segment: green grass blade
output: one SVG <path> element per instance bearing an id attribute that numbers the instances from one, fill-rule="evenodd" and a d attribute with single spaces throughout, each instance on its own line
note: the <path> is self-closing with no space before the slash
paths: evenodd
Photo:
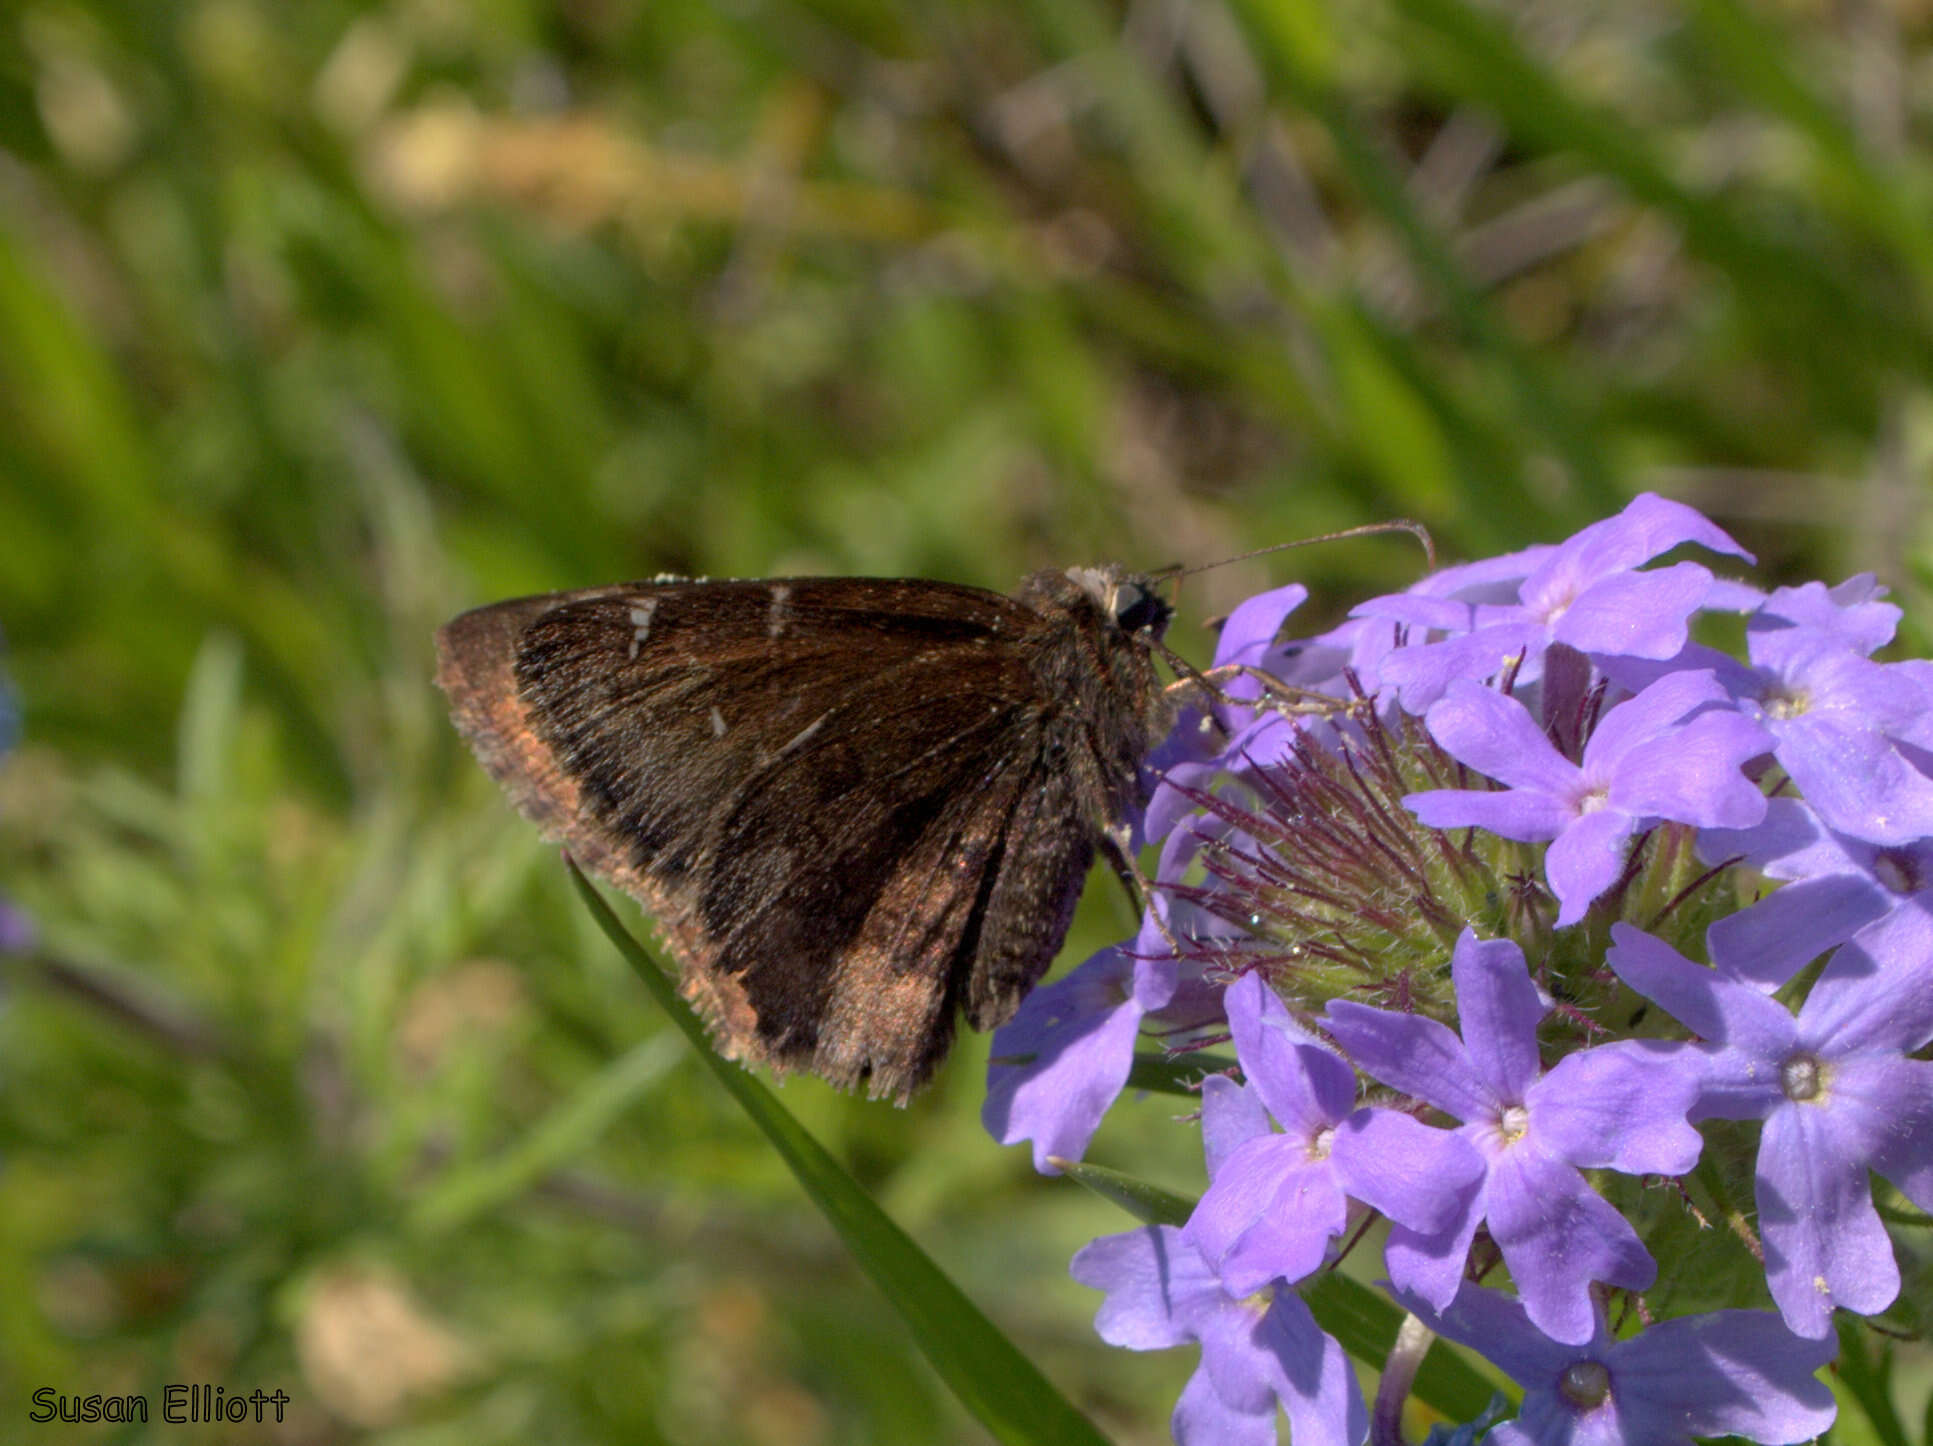
<path id="1" fill-rule="evenodd" d="M 1847 1322 L 1839 1326 L 1840 1353 L 1833 1370 L 1839 1394 L 1857 1403 L 1875 1440 L 1883 1446 L 1911 1446 L 1893 1401 L 1894 1365 L 1890 1344 L 1871 1335 L 1863 1324 Z"/>
<path id="2" fill-rule="evenodd" d="M 1105 1438 L 988 1319 L 749 1072 L 713 1051 L 703 1026 L 666 975 L 621 924 L 573 863 L 570 876 L 595 920 L 698 1051 L 702 1059 L 770 1141 L 862 1267 L 905 1320 L 917 1344 L 951 1391 L 996 1440 L 1018 1446 L 1040 1443 L 1105 1446 Z"/>

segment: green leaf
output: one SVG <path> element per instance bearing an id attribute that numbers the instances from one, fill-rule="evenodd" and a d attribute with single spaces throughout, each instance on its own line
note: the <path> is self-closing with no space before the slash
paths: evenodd
<path id="1" fill-rule="evenodd" d="M 703 1026 L 667 976 L 622 925 L 574 864 L 567 864 L 574 883 L 596 922 L 699 1052 L 702 1059 L 770 1141 L 869 1276 L 903 1317 L 918 1347 L 969 1412 L 1000 1442 L 1023 1446 L 1039 1443 L 1105 1446 L 1105 1438 L 989 1320 L 747 1070 L 715 1053 Z"/>
<path id="2" fill-rule="evenodd" d="M 1050 1162 L 1065 1175 L 1121 1207 L 1145 1224 L 1183 1225 L 1196 1207 L 1196 1200 L 1119 1171 L 1082 1162 L 1050 1157 Z"/>

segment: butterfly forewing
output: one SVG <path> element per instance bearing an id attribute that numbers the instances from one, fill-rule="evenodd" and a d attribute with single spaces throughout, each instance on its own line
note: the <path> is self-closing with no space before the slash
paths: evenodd
<path id="1" fill-rule="evenodd" d="M 1132 767 L 1152 744 L 1165 717 L 1145 646 L 1122 635 L 1092 590 L 1047 573 L 1016 598 L 937 582 L 854 579 L 645 583 L 508 603 L 466 614 L 443 630 L 441 675 L 461 729 L 522 810 L 598 872 L 643 899 L 657 916 L 694 998 L 728 1052 L 904 1099 L 943 1057 L 959 1007 L 981 1029 L 1003 1021 L 1053 958 L 1091 860 L 1095 828 L 1114 821 L 1139 786 Z"/>

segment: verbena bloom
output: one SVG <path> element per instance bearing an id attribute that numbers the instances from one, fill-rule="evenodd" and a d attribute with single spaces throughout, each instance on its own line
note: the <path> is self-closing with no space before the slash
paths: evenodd
<path id="1" fill-rule="evenodd" d="M 1605 714 L 1585 744 L 1581 764 L 1565 759 L 1521 702 L 1468 679 L 1453 682 L 1425 716 L 1430 733 L 1456 759 L 1507 786 L 1500 790 L 1438 790 L 1414 794 L 1404 800 L 1424 823 L 1441 828 L 1476 826 L 1518 841 L 1550 841 L 1544 872 L 1560 906 L 1558 927 L 1578 921 L 1595 898 L 1617 881 L 1625 868 L 1628 838 L 1659 819 L 1737 830 L 1761 821 L 1766 798 L 1740 771 L 1746 762 L 1771 747 L 1767 733 L 1729 707 L 1729 696 L 1711 672 L 1670 674 Z"/>
<path id="2" fill-rule="evenodd" d="M 1384 660 L 1382 680 L 1398 689 L 1403 707 L 1414 714 L 1426 710 L 1456 679 L 1494 676 L 1514 656 L 1525 659 L 1524 681 L 1534 681 L 1546 646 L 1560 642 L 1585 653 L 1669 659 L 1681 652 L 1688 639 L 1688 621 L 1712 593 L 1714 578 L 1708 569 L 1692 561 L 1643 571 L 1641 565 L 1686 542 L 1750 560 L 1750 554 L 1691 507 L 1647 493 L 1638 496 L 1618 516 L 1589 526 L 1565 543 L 1514 555 L 1524 566 L 1514 600 L 1507 602 L 1472 601 L 1407 593 L 1375 600 L 1356 609 L 1356 616 L 1385 618 L 1407 624 L 1419 635 L 1434 629 L 1449 635 L 1439 642 L 1415 641 Z M 1498 583 L 1505 568 L 1482 574 L 1485 584 Z"/>
<path id="3" fill-rule="evenodd" d="M 1418 1291 L 1427 1299 L 1449 1299 L 1480 1217 L 1486 1220 L 1532 1321 L 1554 1339 L 1575 1343 L 1590 1339 L 1596 1327 L 1589 1287 L 1594 1280 L 1639 1290 L 1652 1283 L 1657 1267 L 1629 1223 L 1585 1182 L 1581 1168 L 1608 1168 L 1630 1173 L 1684 1174 L 1697 1161 L 1702 1141 L 1685 1120 L 1701 1078 L 1693 1064 L 1640 1041 L 1605 1045 L 1572 1053 L 1546 1073 L 1538 1059 L 1537 1026 L 1549 1008 L 1530 978 L 1518 945 L 1508 940 L 1479 941 L 1467 930 L 1456 945 L 1451 965 L 1463 1037 L 1435 1020 L 1334 1000 L 1326 1013 L 1328 1028 L 1364 1072 L 1464 1122 L 1461 1132 L 1483 1158 L 1487 1175 L 1463 1221 L 1447 1236 L 1435 1239 L 1393 1229 L 1388 1249 L 1392 1276 L 1430 1283 Z"/>
<path id="4" fill-rule="evenodd" d="M 1763 1120 L 1756 1170 L 1756 1193 L 1768 1283 L 1788 1326 L 1809 1337 L 1829 1334 L 1835 1305 L 1866 1315 L 1885 1309 L 1899 1293 L 1900 1277 L 1889 1237 L 1873 1205 L 1867 1172 L 1880 1172 L 1923 1209 L 1933 1210 L 1933 1062 L 1908 1058 L 1933 1039 L 1933 915 L 1905 908 L 1868 927 L 1834 955 L 1795 1016 L 1780 1002 L 1716 969 L 1696 966 L 1659 939 L 1627 925 L 1614 926 L 1609 961 L 1620 977 L 1708 1042 L 1678 1050 L 1703 1071 L 1695 1117 Z"/>
<path id="5" fill-rule="evenodd" d="M 1216 1272 L 1175 1227 L 1150 1227 L 1096 1240 L 1075 1255 L 1070 1271 L 1078 1282 L 1108 1293 L 1095 1321 L 1098 1333 L 1109 1343 L 1143 1351 L 1196 1343 L 1201 1347 L 1201 1363 L 1179 1399 L 1171 1422 L 1178 1446 L 1274 1446 L 1278 1405 L 1287 1413 L 1295 1446 L 1356 1446 L 1367 1436 L 1367 1415 L 1348 1356 L 1317 1325 L 1299 1296 L 1285 1285 L 1267 1287 L 1239 1298 L 1227 1292 Z"/>
<path id="6" fill-rule="evenodd" d="M 1765 1444 L 1815 1437 L 1835 1414 L 1814 1374 L 1858 1314 L 1912 1331 L 1925 1303 L 1902 1299 L 1898 1217 L 1875 1208 L 1872 1172 L 1933 1212 L 1933 678 L 1933 661 L 1878 662 L 1901 617 L 1872 577 L 1765 591 L 1710 569 L 1749 554 L 1689 507 L 1648 495 L 1569 540 L 1441 570 L 1313 638 L 1287 635 L 1305 590 L 1283 587 L 1237 608 L 1216 647 L 1217 683 L 1157 754 L 1145 835 L 1163 843 L 1142 935 L 1039 993 L 997 1038 L 986 1122 L 1003 1140 L 1032 1139 L 1042 1169 L 1082 1151 L 1130 1077 L 1197 1105 L 1208 1181 L 1193 1205 L 1103 1174 L 1081 1177 L 1173 1223 L 1099 1240 L 1076 1258 L 1076 1276 L 1108 1292 L 1102 1334 L 1136 1349 L 1198 1341 L 1203 1356 L 1172 1423 L 1182 1442 L 1272 1442 L 1286 1408 L 1296 1445 L 1361 1437 L 1363 1418 L 1337 1344 L 1317 1328 L 1295 1292 L 1382 1231 L 1389 1290 L 1421 1321 L 1488 1354 L 1525 1386 L 1517 1418 L 1444 1427 L 1446 1440 L 1515 1446 L 1668 1445 L 1731 1432 Z M 1384 1363 L 1378 1440 L 1387 1440 L 1428 1336 L 1413 1320 Z M 1738 657 L 1690 639 L 1698 616 L 1725 612 L 1744 623 Z M 1707 557 L 1664 561 L 1686 543 Z"/>
<path id="7" fill-rule="evenodd" d="M 1748 622 L 1747 643 L 1752 669 L 1743 693 L 1774 740 L 1775 756 L 1813 809 L 1834 830 L 1882 844 L 1902 844 L 1933 834 L 1933 783 L 1899 745 L 1925 726 L 1925 697 L 1914 673 L 1872 661 L 1868 654 L 1891 636 L 1894 610 L 1861 597 L 1843 602 L 1815 585 L 1775 591 Z"/>
<path id="8" fill-rule="evenodd" d="M 1347 1200 L 1358 1199 L 1411 1230 L 1434 1235 L 1463 1216 L 1485 1166 L 1474 1149 L 1453 1133 L 1432 1128 L 1398 1111 L 1356 1106 L 1356 1082 L 1349 1064 L 1300 1029 L 1259 974 L 1249 974 L 1227 990 L 1227 1013 L 1248 1088 L 1221 1077 L 1204 1081 L 1203 1126 L 1212 1184 L 1186 1226 L 1186 1237 L 1219 1270 L 1225 1286 L 1236 1295 L 1248 1295 L 1276 1277 L 1297 1282 L 1323 1264 L 1331 1243 L 1347 1226 Z M 1269 1128 L 1270 1115 L 1284 1127 L 1279 1133 Z"/>
<path id="9" fill-rule="evenodd" d="M 1484 1441 L 1515 1446 L 1690 1446 L 1694 1438 L 1738 1435 L 1759 1443 L 1797 1443 L 1817 1436 L 1833 1423 L 1832 1394 L 1813 1374 L 1832 1354 L 1827 1344 L 1795 1336 L 1767 1311 L 1728 1310 L 1664 1321 L 1620 1340 L 1599 1311 L 1589 1338 L 1569 1345 L 1553 1340 L 1534 1325 L 1520 1305 L 1496 1291 L 1465 1284 L 1451 1307 L 1439 1314 L 1413 1301 L 1421 1317 L 1440 1334 L 1476 1349 L 1525 1388 L 1517 1419 L 1493 1430 Z"/>

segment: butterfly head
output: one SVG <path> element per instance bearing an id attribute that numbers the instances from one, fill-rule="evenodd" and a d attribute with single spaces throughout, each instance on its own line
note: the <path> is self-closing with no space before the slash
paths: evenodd
<path id="1" fill-rule="evenodd" d="M 1156 641 L 1162 638 L 1173 614 L 1173 606 L 1159 593 L 1154 579 L 1148 575 L 1131 573 L 1112 565 L 1094 568 L 1076 567 L 1067 569 L 1066 576 L 1123 635 L 1130 637 L 1146 634 Z"/>

